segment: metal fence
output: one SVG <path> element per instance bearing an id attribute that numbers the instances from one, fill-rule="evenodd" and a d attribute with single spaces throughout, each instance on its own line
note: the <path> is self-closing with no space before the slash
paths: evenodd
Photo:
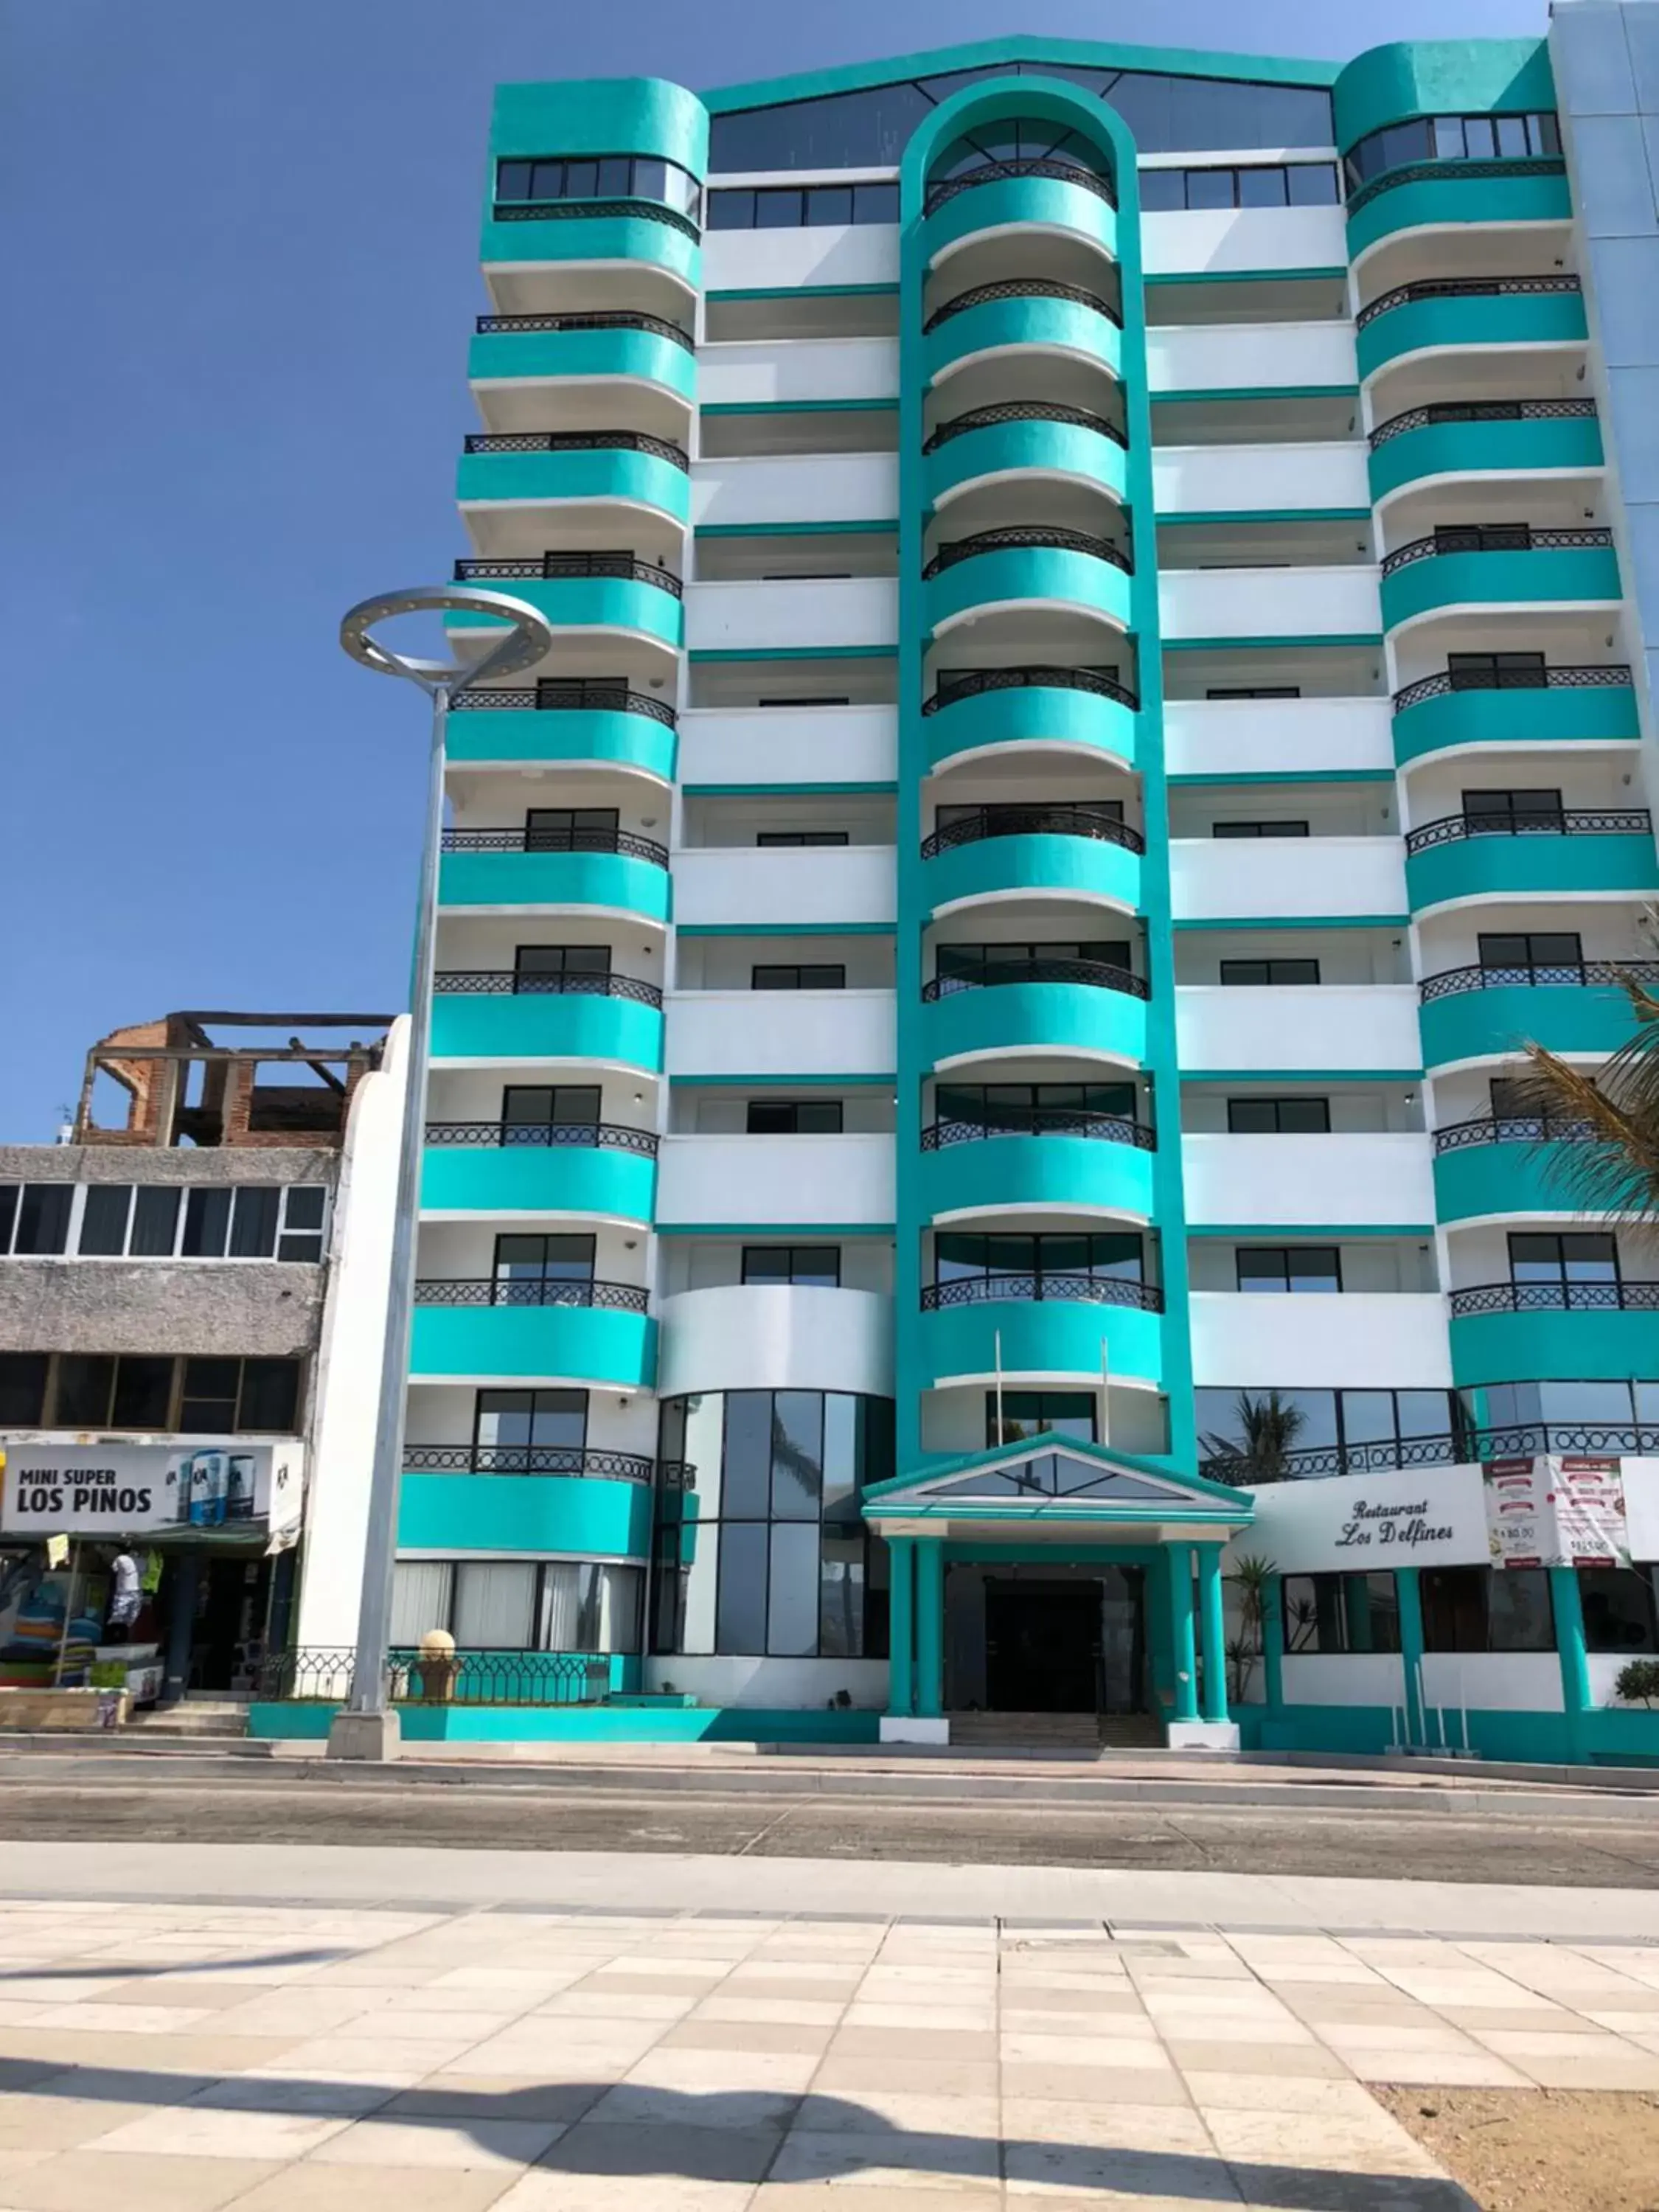
<path id="1" fill-rule="evenodd" d="M 461 1650 L 429 1657 L 405 1646 L 389 1653 L 386 1680 L 386 1698 L 394 1704 L 542 1706 L 598 1703 L 611 1689 L 611 1656 L 514 1650 Z M 259 1699 L 338 1703 L 349 1697 L 355 1672 L 355 1653 L 349 1648 L 301 1648 L 271 1656 L 261 1663 L 255 1692 Z"/>

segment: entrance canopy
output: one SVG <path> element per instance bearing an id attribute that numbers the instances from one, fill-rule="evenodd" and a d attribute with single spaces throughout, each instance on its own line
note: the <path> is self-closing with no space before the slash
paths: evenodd
<path id="1" fill-rule="evenodd" d="M 1046 1432 L 1019 1443 L 935 1465 L 873 1486 L 865 1493 L 864 1516 L 884 1536 L 924 1536 L 964 1541 L 1017 1534 L 1019 1540 L 1123 1544 L 1224 1542 L 1254 1519 L 1255 1502 L 1250 1492 L 1183 1474 L 1097 1445 Z"/>

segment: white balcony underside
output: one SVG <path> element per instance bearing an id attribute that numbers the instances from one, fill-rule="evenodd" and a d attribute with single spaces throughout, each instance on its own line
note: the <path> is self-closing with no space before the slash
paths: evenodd
<path id="1" fill-rule="evenodd" d="M 870 928 L 893 923 L 896 901 L 895 854 L 890 845 L 816 848 L 733 847 L 681 848 L 673 858 L 676 922 L 682 927 L 756 927 L 761 925 Z"/>
<path id="2" fill-rule="evenodd" d="M 1310 698 L 1285 701 L 1170 701 L 1164 707 L 1165 763 L 1170 776 L 1322 776 L 1364 772 L 1393 774 L 1392 708 L 1387 697 L 1337 699 Z"/>
<path id="3" fill-rule="evenodd" d="M 1172 906 L 1176 921 L 1232 919 L 1263 921 L 1328 917 L 1397 916 L 1407 913 L 1403 841 L 1395 837 L 1312 836 L 1304 840 L 1176 839 L 1170 846 Z"/>
<path id="4" fill-rule="evenodd" d="M 896 709 L 890 705 L 834 708 L 694 710 L 681 714 L 679 728 L 679 778 L 684 787 L 844 783 L 891 783 L 896 777 Z"/>
<path id="5" fill-rule="evenodd" d="M 898 463 L 893 453 L 874 452 L 823 454 L 746 456 L 701 460 L 692 465 L 691 520 L 698 528 L 848 522 L 892 522 L 898 514 Z"/>
<path id="6" fill-rule="evenodd" d="M 1340 206 L 1149 213 L 1142 218 L 1143 264 L 1147 276 L 1262 272 L 1282 274 L 1345 266 L 1348 258 L 1344 211 Z"/>
<path id="7" fill-rule="evenodd" d="M 1450 1389 L 1452 1381 L 1445 1300 L 1433 1292 L 1320 1293 L 1281 1295 L 1218 1292 L 1193 1292 L 1188 1305 L 1195 1386 L 1258 1390 L 1265 1378 L 1280 1389 Z"/>
<path id="8" fill-rule="evenodd" d="M 1358 441 L 1311 443 L 1159 447 L 1153 454 L 1154 504 L 1158 515 L 1370 508 L 1365 445 Z"/>
<path id="9" fill-rule="evenodd" d="M 896 1066 L 895 994 L 890 988 L 818 992 L 761 992 L 734 990 L 671 993 L 667 1001 L 666 1051 L 668 1073 L 673 1076 L 891 1076 Z"/>
<path id="10" fill-rule="evenodd" d="M 1284 1226 L 1380 1228 L 1417 1228 L 1434 1219 L 1431 1141 L 1425 1133 L 1365 1133 L 1297 1136 L 1188 1133 L 1182 1139 L 1184 1210 L 1188 1225 L 1194 1228 Z"/>
<path id="11" fill-rule="evenodd" d="M 1382 629 L 1377 568 L 1368 564 L 1286 568 L 1162 570 L 1159 578 L 1160 623 L 1164 641 L 1376 635 Z"/>
<path id="12" fill-rule="evenodd" d="M 811 1136 L 673 1135 L 661 1140 L 655 1220 L 659 1228 L 712 1227 L 718 1225 L 888 1227 L 894 1218 L 895 1140 L 885 1133 Z"/>
<path id="13" fill-rule="evenodd" d="M 685 594 L 686 643 L 689 651 L 750 651 L 893 647 L 897 641 L 897 580 L 889 578 L 854 577 L 705 583 L 688 586 Z"/>
<path id="14" fill-rule="evenodd" d="M 1408 984 L 1356 984 L 1279 988 L 1183 986 L 1176 990 L 1177 1048 L 1182 1073 L 1415 1072 L 1422 1066 L 1417 988 Z"/>
<path id="15" fill-rule="evenodd" d="M 899 228 L 896 225 L 811 226 L 788 229 L 710 231 L 702 242 L 702 279 L 706 292 L 854 285 L 897 285 L 899 279 Z"/>
<path id="16" fill-rule="evenodd" d="M 1152 326 L 1146 336 L 1151 392 L 1250 391 L 1352 386 L 1358 383 L 1354 331 L 1350 322 Z"/>
<path id="17" fill-rule="evenodd" d="M 684 1291 L 662 1302 L 658 1392 L 661 1398 L 750 1389 L 823 1390 L 885 1396 L 893 1395 L 891 1299 L 876 1292 L 818 1287 L 750 1284 Z"/>
<path id="18" fill-rule="evenodd" d="M 875 398 L 896 402 L 900 382 L 898 343 L 894 338 L 856 337 L 840 339 L 800 339 L 786 342 L 716 344 L 701 349 L 698 357 L 698 397 L 701 406 L 801 404 Z"/>

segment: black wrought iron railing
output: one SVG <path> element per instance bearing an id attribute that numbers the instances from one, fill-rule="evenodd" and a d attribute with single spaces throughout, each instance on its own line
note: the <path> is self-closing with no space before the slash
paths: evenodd
<path id="1" fill-rule="evenodd" d="M 1553 963 L 1486 963 L 1453 969 L 1426 977 L 1419 984 L 1420 1003 L 1426 1005 L 1448 997 L 1478 991 L 1510 988 L 1620 988 L 1627 978 L 1650 987 L 1659 983 L 1659 960 L 1633 959 L 1626 963 L 1599 960 Z"/>
<path id="2" fill-rule="evenodd" d="M 1565 162 L 1559 156 L 1461 158 L 1403 164 L 1372 178 L 1346 199 L 1346 212 L 1351 217 L 1385 192 L 1415 183 L 1442 180 L 1565 176 Z"/>
<path id="3" fill-rule="evenodd" d="M 449 1308 L 526 1307 L 614 1310 L 640 1314 L 648 1312 L 648 1291 L 642 1286 L 587 1279 L 493 1277 L 483 1279 L 422 1279 L 415 1284 L 415 1302 L 419 1304 Z"/>
<path id="4" fill-rule="evenodd" d="M 1532 276 L 1434 278 L 1419 280 L 1392 289 L 1363 307 L 1356 316 L 1356 327 L 1362 330 L 1380 316 L 1408 304 L 1430 299 L 1577 295 L 1581 289 L 1578 276 L 1560 272 Z"/>
<path id="5" fill-rule="evenodd" d="M 669 864 L 666 847 L 628 830 L 585 827 L 522 827 L 445 830 L 441 848 L 447 852 L 519 852 L 538 854 L 568 853 L 612 854 L 640 860 L 665 870 Z"/>
<path id="6" fill-rule="evenodd" d="M 1053 549 L 1070 551 L 1115 566 L 1127 574 L 1133 573 L 1130 553 L 1109 540 L 1058 526 L 1007 526 L 979 532 L 961 539 L 944 542 L 922 570 L 924 579 L 930 579 L 963 562 L 982 556 L 1006 550 Z"/>
<path id="7" fill-rule="evenodd" d="M 513 689 L 463 689 L 451 698 L 452 711 L 573 711 L 628 713 L 652 720 L 672 730 L 677 726 L 677 710 L 669 703 L 619 684 L 573 678 L 541 680 L 533 687 Z"/>
<path id="8" fill-rule="evenodd" d="M 1434 403 L 1407 410 L 1386 420 L 1370 433 L 1369 445 L 1374 451 L 1398 436 L 1425 427 L 1536 420 L 1595 418 L 1597 411 L 1595 402 L 1589 398 L 1520 400 L 1492 400 Z"/>
<path id="9" fill-rule="evenodd" d="M 1010 984 L 1059 983 L 1113 990 L 1145 1000 L 1151 996 L 1146 980 L 1115 964 L 1079 958 L 1037 957 L 1014 961 L 988 962 L 970 971 L 939 974 L 923 985 L 922 999 L 930 1003 L 961 992 Z"/>
<path id="10" fill-rule="evenodd" d="M 1536 550 L 1607 549 L 1613 545 L 1612 532 L 1605 527 L 1569 528 L 1541 528 L 1522 524 L 1444 527 L 1395 550 L 1383 559 L 1380 572 L 1385 579 L 1423 560 L 1457 554 L 1495 552 L 1528 552 Z"/>
<path id="11" fill-rule="evenodd" d="M 665 338 L 690 352 L 695 350 L 695 341 L 690 331 L 663 318 L 635 311 L 617 310 L 540 313 L 483 314 L 477 317 L 476 328 L 477 334 L 550 333 L 633 330 Z"/>
<path id="12" fill-rule="evenodd" d="M 1060 1301 L 1111 1305 L 1153 1313 L 1164 1311 L 1163 1292 L 1158 1286 L 1137 1280 L 1067 1272 L 1042 1272 L 961 1277 L 922 1286 L 921 1300 L 922 1311 L 943 1310 L 980 1303 Z"/>
<path id="13" fill-rule="evenodd" d="M 618 998 L 659 1009 L 663 1004 L 661 989 L 649 981 L 615 973 L 561 972 L 511 969 L 437 971 L 432 985 L 435 994 L 481 995 L 562 995 Z"/>
<path id="14" fill-rule="evenodd" d="M 649 1456 L 574 1446 L 502 1446 L 405 1444 L 402 1463 L 404 1473 L 450 1473 L 524 1476 L 563 1475 L 650 1484 L 654 1463 Z"/>
<path id="15" fill-rule="evenodd" d="M 1512 1281 L 1453 1289 L 1449 1294 L 1449 1311 L 1454 1319 L 1493 1314 L 1553 1311 L 1659 1311 L 1659 1281 Z"/>
<path id="16" fill-rule="evenodd" d="M 924 322 L 924 335 L 930 333 L 957 315 L 979 306 L 1016 298 L 1044 298 L 1065 301 L 1096 313 L 1121 330 L 1122 326 L 1121 313 L 1111 301 L 1087 289 L 1060 280 L 1037 277 L 1018 277 L 994 281 L 971 288 L 945 301 Z"/>
<path id="17" fill-rule="evenodd" d="M 929 1152 L 965 1143 L 1010 1136 L 1055 1135 L 1128 1145 L 1149 1152 L 1157 1149 L 1156 1133 L 1151 1127 L 1129 1118 L 1070 1109 L 999 1107 L 995 1121 L 945 1117 L 922 1128 L 921 1149 Z"/>
<path id="18" fill-rule="evenodd" d="M 610 1655 L 510 1650 L 461 1650 L 428 1656 L 407 1645 L 390 1651 L 383 1682 L 386 1696 L 394 1704 L 458 1704 L 472 1705 L 538 1706 L 598 1703 L 611 1689 L 613 1662 Z M 256 1696 L 261 1700 L 343 1702 L 351 1693 L 356 1654 L 349 1649 L 305 1647 L 270 1656 L 258 1665 Z"/>
<path id="19" fill-rule="evenodd" d="M 1009 836 L 1060 836 L 1112 843 L 1138 855 L 1145 851 L 1145 840 L 1139 832 L 1105 810 L 1082 803 L 1012 803 L 980 807 L 938 829 L 922 842 L 920 856 L 925 860 L 965 845 Z"/>
<path id="20" fill-rule="evenodd" d="M 1630 687 L 1632 672 L 1626 664 L 1550 665 L 1448 669 L 1416 680 L 1393 695 L 1391 704 L 1396 714 L 1430 700 L 1463 691 L 1601 689 Z"/>
<path id="21" fill-rule="evenodd" d="M 959 437 L 976 430 L 1024 422 L 1045 422 L 1086 429 L 1106 438 L 1127 449 L 1127 433 L 1110 419 L 1087 409 L 1054 402 L 1033 400 L 1000 403 L 975 408 L 940 423 L 926 440 L 922 450 L 928 454 Z"/>
<path id="22" fill-rule="evenodd" d="M 1477 1118 L 1439 1127 L 1432 1133 L 1436 1156 L 1498 1144 L 1519 1143 L 1581 1142 L 1592 1140 L 1595 1133 L 1590 1123 L 1569 1117 L 1540 1115 L 1502 1115 Z"/>
<path id="23" fill-rule="evenodd" d="M 432 1146 L 509 1149 L 599 1148 L 627 1152 L 645 1158 L 657 1158 L 659 1139 L 654 1132 L 604 1122 L 526 1124 L 498 1121 L 428 1121 L 424 1130 L 425 1142 Z"/>
<path id="24" fill-rule="evenodd" d="M 1426 823 L 1407 834 L 1405 848 L 1408 857 L 1449 843 L 1494 836 L 1652 834 L 1651 817 L 1647 810 L 1561 810 L 1454 815 Z"/>
<path id="25" fill-rule="evenodd" d="M 682 579 L 660 566 L 623 552 L 547 552 L 541 556 L 460 559 L 454 563 L 455 581 L 564 580 L 604 579 L 630 580 L 660 589 L 678 599 L 683 597 Z"/>
<path id="26" fill-rule="evenodd" d="M 1270 1455 L 1253 1455 L 1242 1450 L 1200 1459 L 1200 1473 L 1212 1480 L 1248 1486 L 1276 1480 L 1320 1479 L 1337 1475 L 1414 1471 L 1423 1468 L 1540 1455 L 1647 1455 L 1659 1451 L 1659 1425 L 1540 1423 L 1424 1437 L 1297 1448 Z"/>
<path id="27" fill-rule="evenodd" d="M 1022 689 L 1049 689 L 1080 691 L 1112 700 L 1133 711 L 1139 711 L 1139 696 L 1114 675 L 1085 667 L 1033 665 L 939 675 L 934 694 L 923 703 L 923 714 L 932 714 L 959 701 L 1001 690 Z"/>
<path id="28" fill-rule="evenodd" d="M 500 223 L 589 218 L 645 219 L 673 228 L 695 242 L 701 239 L 698 226 L 682 212 L 647 198 L 621 197 L 611 198 L 578 198 L 521 202 L 495 202 L 492 210 L 493 219 Z"/>
<path id="29" fill-rule="evenodd" d="M 515 454 L 614 450 L 636 451 L 661 459 L 689 473 L 690 461 L 685 449 L 672 441 L 647 434 L 627 429 L 599 429 L 560 433 L 541 432 L 469 434 L 464 442 L 467 454 Z"/>
<path id="30" fill-rule="evenodd" d="M 1084 189 L 1115 209 L 1118 204 L 1111 179 L 1077 164 L 1050 156 L 1037 156 L 989 161 L 962 174 L 931 184 L 927 190 L 924 214 L 930 216 L 966 191 L 985 185 L 1024 178 L 1050 179 Z"/>

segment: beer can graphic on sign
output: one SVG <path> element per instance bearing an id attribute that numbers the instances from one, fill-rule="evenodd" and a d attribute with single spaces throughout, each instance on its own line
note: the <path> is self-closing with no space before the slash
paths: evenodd
<path id="1" fill-rule="evenodd" d="M 231 1521 L 246 1521 L 253 1517 L 255 1496 L 255 1459 L 253 1454 L 234 1453 L 228 1455 L 226 1517 Z"/>
<path id="2" fill-rule="evenodd" d="M 192 1476 L 195 1454 L 185 1453 L 179 1455 L 176 1462 L 173 1479 L 174 1486 L 173 1502 L 174 1518 L 180 1523 L 188 1523 L 191 1515 Z"/>
<path id="3" fill-rule="evenodd" d="M 217 1526 L 225 1520 L 228 1476 L 228 1455 L 222 1450 L 198 1451 L 191 1462 L 191 1479 L 190 1521 L 192 1526 Z"/>

